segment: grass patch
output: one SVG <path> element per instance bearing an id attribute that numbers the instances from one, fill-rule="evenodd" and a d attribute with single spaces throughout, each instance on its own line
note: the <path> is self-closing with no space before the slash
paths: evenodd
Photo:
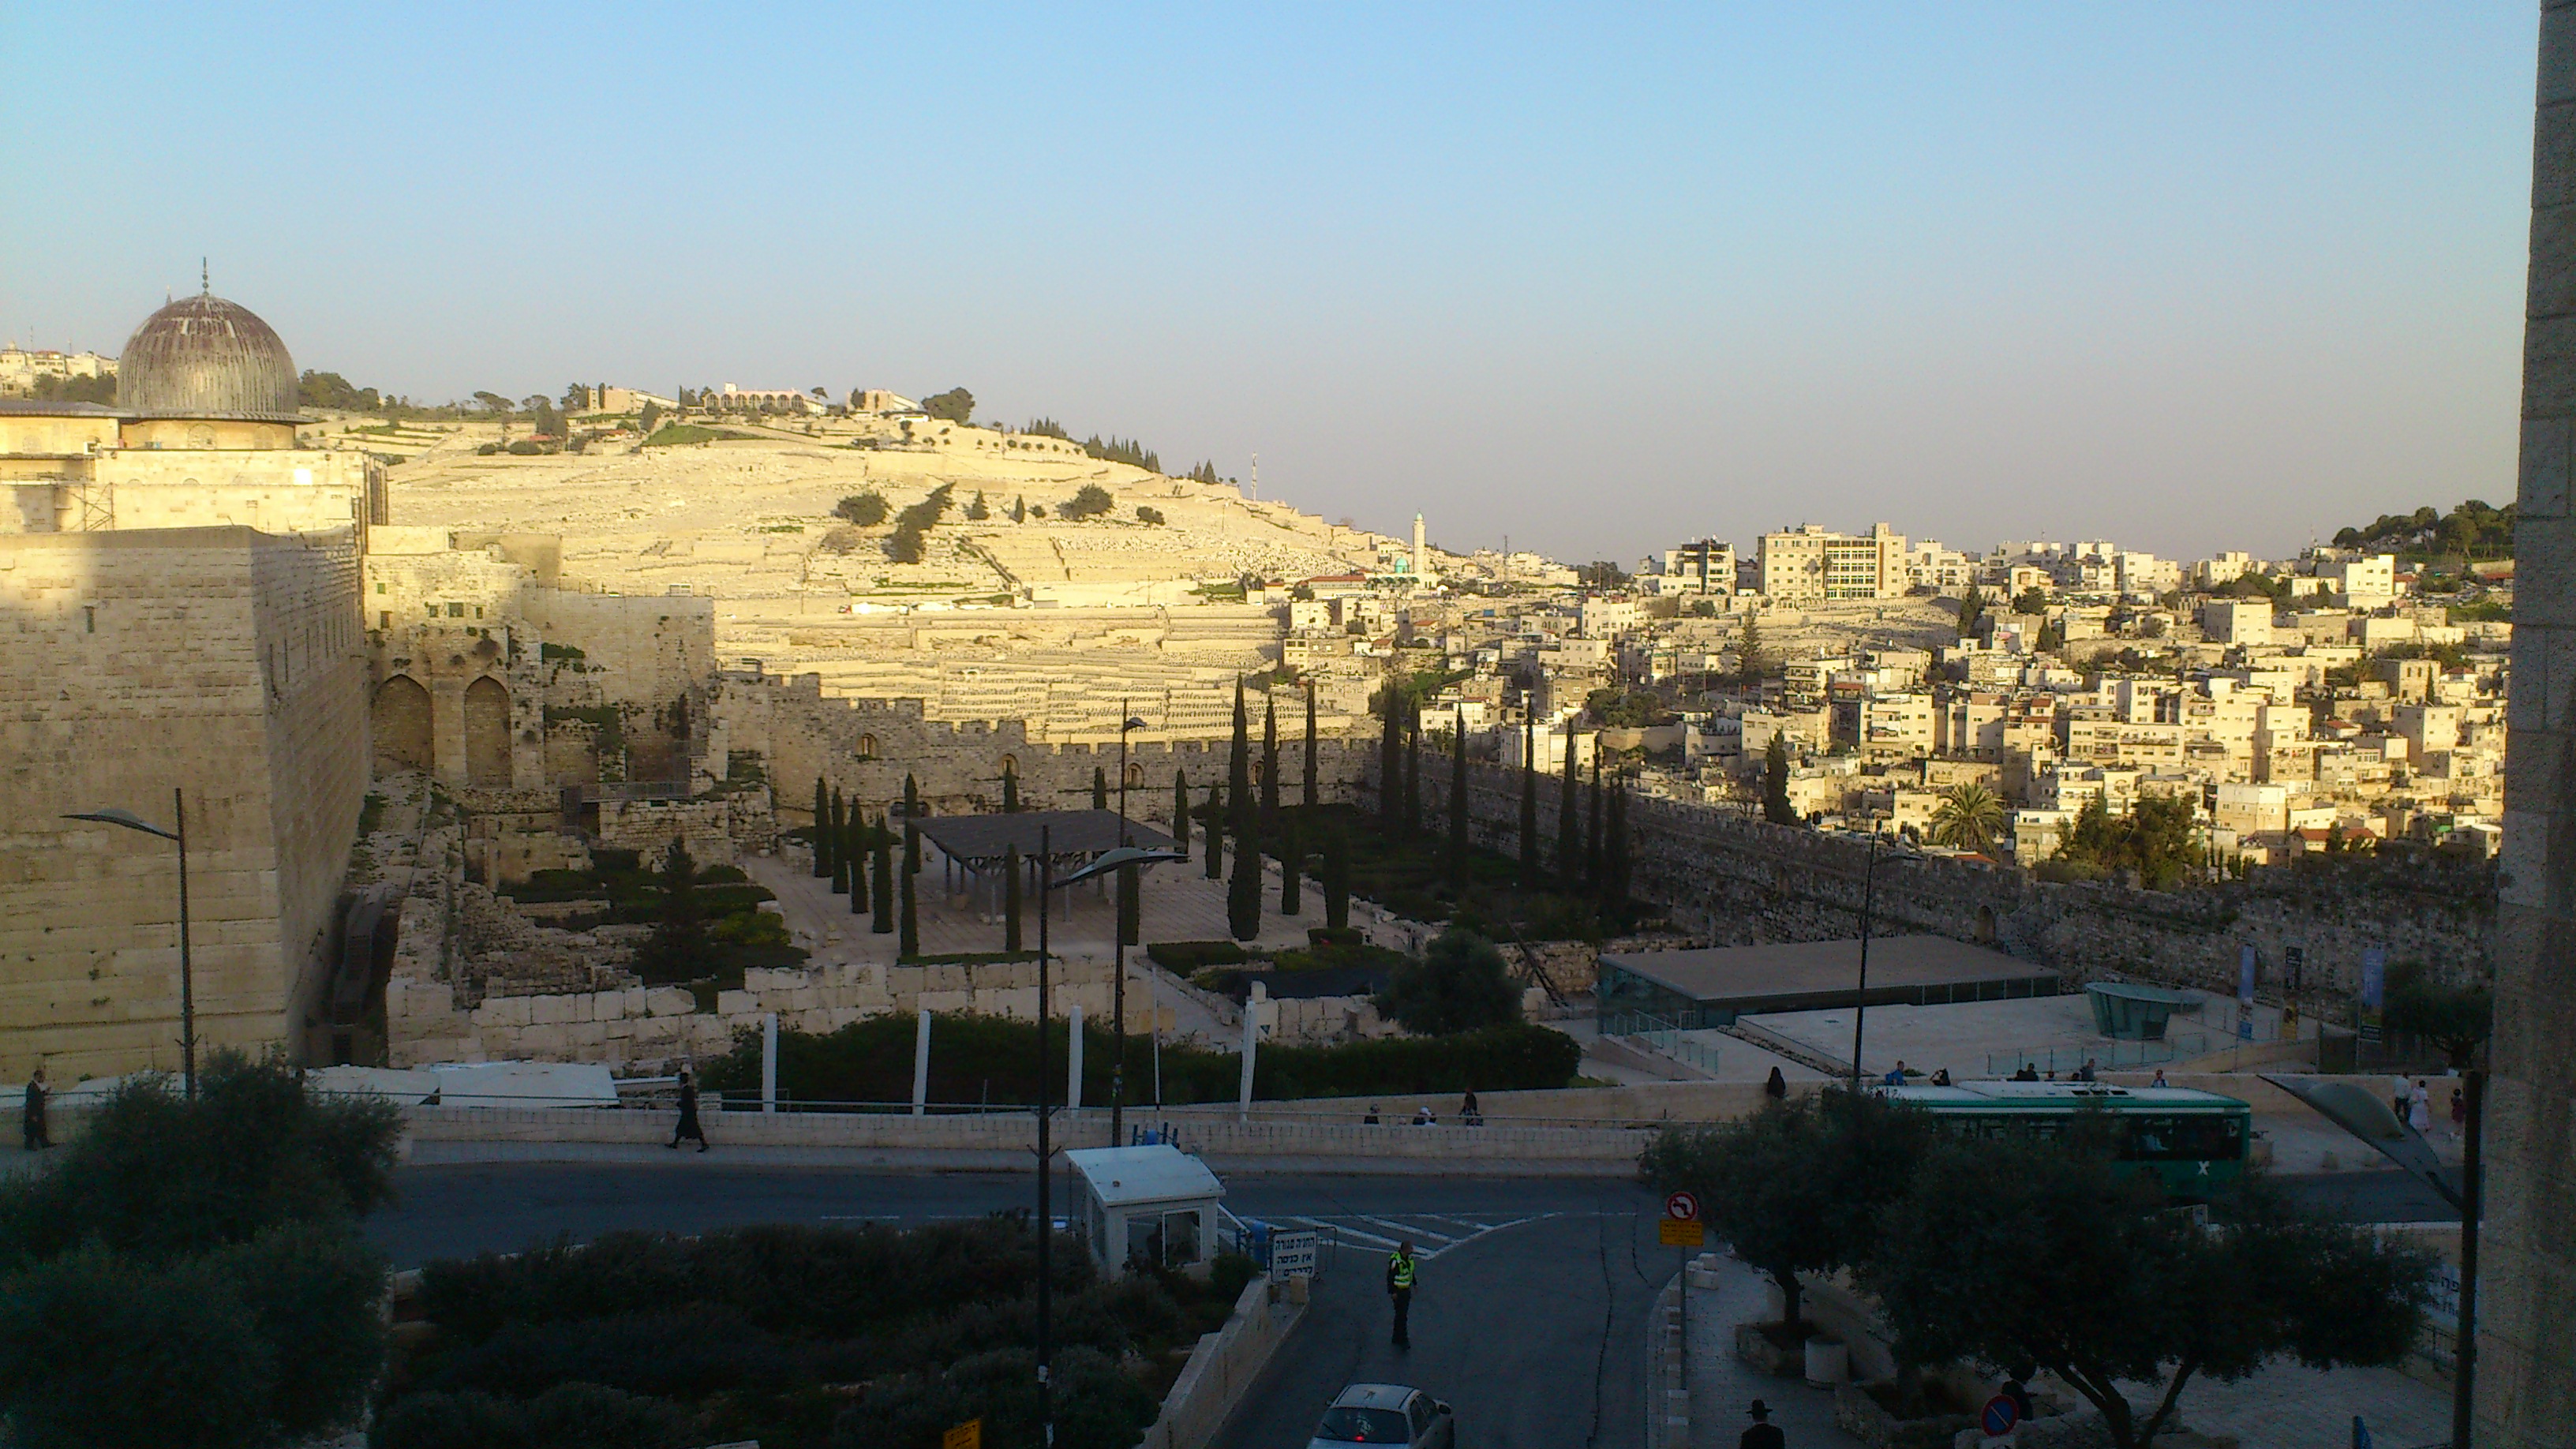
<path id="1" fill-rule="evenodd" d="M 661 427 L 643 441 L 641 446 L 648 447 L 689 445 L 714 441 L 749 439 L 757 435 L 728 428 L 718 428 L 689 424 L 671 423 Z"/>

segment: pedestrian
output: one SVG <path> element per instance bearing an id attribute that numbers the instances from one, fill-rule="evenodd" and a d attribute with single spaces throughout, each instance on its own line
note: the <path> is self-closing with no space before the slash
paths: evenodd
<path id="1" fill-rule="evenodd" d="M 1460 1110 L 1462 1124 L 1471 1127 L 1481 1126 L 1481 1110 L 1474 1090 L 1470 1088 L 1465 1091 Z"/>
<path id="2" fill-rule="evenodd" d="M 1884 1084 L 1888 1086 L 1905 1086 L 1907 1079 L 1907 1069 L 1902 1059 L 1898 1059 L 1895 1065 L 1884 1077 Z"/>
<path id="3" fill-rule="evenodd" d="M 51 1147 L 46 1111 L 49 1094 L 45 1086 L 43 1066 L 37 1066 L 26 1085 L 23 1109 L 22 1126 L 25 1150 L 30 1153 Z"/>
<path id="4" fill-rule="evenodd" d="M 1364 1125 L 1381 1125 L 1380 1111 L 1376 1104 L 1370 1104 L 1364 1119 Z"/>
<path id="5" fill-rule="evenodd" d="M 1768 1422 L 1770 1409 L 1762 1399 L 1756 1398 L 1749 1404 L 1748 1413 L 1754 1422 L 1740 1436 L 1738 1449 L 1785 1449 L 1785 1437 L 1778 1427 Z"/>
<path id="6" fill-rule="evenodd" d="M 1782 1068 L 1775 1064 L 1770 1070 L 1764 1086 L 1764 1095 L 1772 1101 L 1784 1101 L 1787 1093 L 1787 1086 Z"/>
<path id="7" fill-rule="evenodd" d="M 2014 1403 L 2017 1413 L 2017 1421 L 2026 1425 L 2035 1417 L 2033 1400 L 2025 1382 L 2035 1371 L 2035 1366 L 2027 1363 L 2019 1363 L 2006 1367 L 2006 1379 L 1999 1391 L 2002 1396 Z"/>
<path id="8" fill-rule="evenodd" d="M 1392 1342 L 1395 1347 L 1409 1347 L 1409 1308 L 1416 1281 L 1417 1263 L 1410 1241 L 1402 1241 L 1389 1259 L 1386 1270 L 1386 1286 L 1391 1302 L 1393 1318 Z"/>
<path id="9" fill-rule="evenodd" d="M 2410 1115 L 2412 1088 L 2407 1078 L 2401 1076 L 2395 1079 L 2392 1098 L 2392 1113 L 2400 1123 L 2406 1122 Z"/>
<path id="10" fill-rule="evenodd" d="M 1422 1126 L 1436 1125 L 1436 1116 L 1428 1104 L 1418 1106 L 1413 1125 Z"/>
<path id="11" fill-rule="evenodd" d="M 2411 1093 L 2408 1126 L 2419 1135 L 2429 1132 L 2431 1125 L 2430 1105 L 2431 1095 L 2427 1084 L 2419 1079 L 2414 1085 Z"/>
<path id="12" fill-rule="evenodd" d="M 2450 1094 L 2449 1113 L 2452 1133 L 2456 1141 L 2464 1139 L 2467 1116 L 2467 1104 L 2462 1087 L 2453 1087 Z"/>
<path id="13" fill-rule="evenodd" d="M 2097 1079 L 2097 1059 L 2089 1057 L 2074 1075 L 2074 1080 L 2085 1083 L 2094 1083 Z"/>
<path id="14" fill-rule="evenodd" d="M 2156 1088 L 2164 1088 L 2169 1085 L 2164 1071 L 2160 1066 L 2155 1072 L 2150 1086 Z"/>
<path id="15" fill-rule="evenodd" d="M 1953 1085 L 1953 1079 L 1945 1067 L 1936 1070 L 1930 1081 L 1930 1085 L 1938 1087 L 1948 1087 Z"/>
<path id="16" fill-rule="evenodd" d="M 683 1139 L 696 1140 L 699 1152 L 707 1152 L 709 1145 L 700 1122 L 698 1092 L 687 1070 L 683 1069 L 678 1076 L 679 1090 L 678 1121 L 674 1137 L 667 1146 L 675 1150 Z"/>

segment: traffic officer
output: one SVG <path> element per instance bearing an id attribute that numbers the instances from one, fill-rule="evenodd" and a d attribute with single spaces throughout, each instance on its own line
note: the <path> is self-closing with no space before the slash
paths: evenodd
<path id="1" fill-rule="evenodd" d="M 1408 1319 L 1410 1302 L 1416 1279 L 1417 1263 L 1410 1241 L 1403 1241 L 1389 1258 L 1386 1271 L 1386 1283 L 1393 1310 L 1393 1345 L 1399 1347 L 1409 1347 Z"/>

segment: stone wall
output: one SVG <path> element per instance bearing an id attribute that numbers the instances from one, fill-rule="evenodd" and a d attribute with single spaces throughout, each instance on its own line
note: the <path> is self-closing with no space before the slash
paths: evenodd
<path id="1" fill-rule="evenodd" d="M 366 453 L 281 448 L 233 449 L 146 449 L 129 447 L 101 454 L 92 465 L 93 493 L 103 490 L 112 499 L 114 527 L 121 530 L 245 526 L 271 533 L 330 533 L 384 522 L 384 489 L 382 468 Z M 77 518 L 67 517 L 64 527 L 78 527 Z"/>
<path id="2" fill-rule="evenodd" d="M 2488 970 L 2495 949 L 2492 903 L 2475 888 L 2485 877 L 2440 860 L 2411 875 L 2390 863 L 2366 863 L 2354 873 L 2264 872 L 2252 880 L 2165 893 L 2090 883 L 2052 884 L 2013 869 L 1934 858 L 1904 860 L 1882 855 L 1876 867 L 1873 908 L 1878 931 L 1927 933 L 1987 944 L 2086 980 L 2115 975 L 2233 992 L 2241 945 L 2256 946 L 2262 992 L 2277 996 L 2289 947 L 2303 953 L 2302 989 L 2312 997 L 2355 992 L 2363 949 L 2383 947 L 2392 963 L 2415 961 L 2449 974 Z M 1802 828 L 1772 826 L 1739 811 L 1632 796 L 1636 894 L 1670 910 L 1679 925 L 1718 944 L 1843 938 L 1856 934 L 1867 869 L 1867 846 L 1857 840 Z M 1517 855 L 1520 782 L 1517 772 L 1471 766 L 1470 829 L 1480 845 Z M 1541 853 L 1552 862 L 1559 784 L 1546 776 L 1539 781 Z M 1449 771 L 1425 764 L 1426 810 L 1446 811 Z"/>
<path id="3" fill-rule="evenodd" d="M 811 785 L 818 775 L 873 815 L 902 798 L 906 774 L 913 775 L 934 814 L 981 813 L 999 809 L 1004 769 L 1017 773 L 1023 807 L 1034 809 L 1086 809 L 1095 768 L 1117 789 L 1119 750 L 1114 736 L 1105 745 L 1032 742 L 1019 722 L 952 724 L 925 718 L 920 701 L 826 698 L 818 676 L 727 676 L 718 688 L 712 709 L 721 741 L 733 752 L 757 752 L 774 783 L 779 811 L 798 824 L 810 813 Z M 1136 740 L 1129 745 L 1131 815 L 1168 824 L 1175 769 L 1186 772 L 1194 802 L 1226 777 L 1231 725 L 1207 738 Z M 1323 799 L 1343 799 L 1377 749 L 1372 734 L 1320 735 L 1317 778 Z M 1282 691 L 1279 721 L 1283 799 L 1295 800 L 1303 780 L 1303 705 Z M 1254 750 L 1259 748 L 1261 698 L 1249 700 Z"/>
<path id="4" fill-rule="evenodd" d="M 325 976 L 330 928 L 365 787 L 364 665 L 357 630 L 356 540 L 350 531 L 287 539 L 239 527 L 12 536 L 0 550 L 0 610 L 15 627 L 0 630 L 0 754 L 9 764 L 0 781 L 0 1074 L 24 1072 L 43 1060 L 59 1079 L 178 1065 L 179 976 L 175 850 L 148 835 L 59 817 L 113 806 L 167 826 L 175 787 L 186 791 L 195 1001 L 201 1044 L 302 1052 Z"/>

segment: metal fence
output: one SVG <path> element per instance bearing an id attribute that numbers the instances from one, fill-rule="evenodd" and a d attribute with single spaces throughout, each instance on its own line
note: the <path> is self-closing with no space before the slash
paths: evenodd
<path id="1" fill-rule="evenodd" d="M 1991 1078 L 2006 1078 L 2027 1067 L 2044 1075 L 2069 1076 L 2089 1062 L 2102 1070 L 2127 1070 L 2167 1064 L 2200 1056 L 2225 1046 L 2228 1039 L 2213 1040 L 2205 1034 L 2196 1033 L 2154 1041 L 2117 1041 L 2080 1045 L 2043 1047 L 1985 1054 L 1985 1074 Z"/>
<path id="2" fill-rule="evenodd" d="M 1682 1063 L 1715 1076 L 1719 1070 L 1720 1053 L 1718 1047 L 1687 1035 L 1688 1029 L 1665 1017 L 1644 1011 L 1626 1010 L 1607 1013 L 1600 1018 L 1600 1030 L 1603 1035 L 1633 1038 Z"/>

